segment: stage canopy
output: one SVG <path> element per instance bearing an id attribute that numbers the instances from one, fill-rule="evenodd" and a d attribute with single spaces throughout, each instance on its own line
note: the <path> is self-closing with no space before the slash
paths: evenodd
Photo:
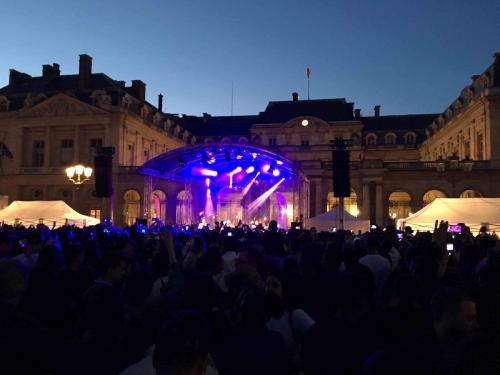
<path id="1" fill-rule="evenodd" d="M 176 214 L 176 222 L 180 224 L 205 222 L 212 224 L 216 221 L 235 224 L 241 220 L 244 223 L 252 224 L 256 222 L 265 224 L 275 218 L 282 229 L 300 217 L 308 217 L 307 197 L 308 193 L 308 180 L 296 164 L 284 157 L 267 150 L 245 144 L 223 143 L 204 143 L 182 147 L 162 154 L 146 162 L 141 168 L 141 174 L 151 177 L 152 185 L 157 178 L 178 182 L 186 188 L 183 197 L 181 214 Z"/>
<path id="2" fill-rule="evenodd" d="M 0 222 L 12 225 L 19 223 L 25 226 L 36 225 L 41 222 L 51 228 L 55 221 L 57 227 L 67 224 L 80 227 L 99 224 L 100 220 L 92 217 L 83 215 L 74 210 L 63 201 L 14 201 L 8 206 L 0 211 Z"/>
<path id="3" fill-rule="evenodd" d="M 500 198 L 437 198 L 432 202 L 408 218 L 399 220 L 398 227 L 411 226 L 413 230 L 426 231 L 433 231 L 436 220 L 444 220 L 451 224 L 463 223 L 470 227 L 472 232 L 477 233 L 482 225 L 489 227 L 489 231 L 500 231 Z"/>
<path id="4" fill-rule="evenodd" d="M 315 227 L 319 231 L 330 231 L 338 225 L 338 221 L 339 209 L 337 205 L 330 211 L 305 220 L 305 228 L 308 229 Z M 368 220 L 357 218 L 353 216 L 348 212 L 344 211 L 344 229 L 353 231 L 354 233 L 358 233 L 358 231 L 365 232 L 370 231 L 370 221 Z"/>

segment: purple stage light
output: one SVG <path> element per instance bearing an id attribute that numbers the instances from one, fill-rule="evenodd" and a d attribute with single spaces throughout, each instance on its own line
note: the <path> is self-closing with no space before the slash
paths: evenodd
<path id="1" fill-rule="evenodd" d="M 264 164 L 262 167 L 262 171 L 266 173 L 269 171 L 270 167 L 270 165 L 268 164 Z"/>
<path id="2" fill-rule="evenodd" d="M 253 173 L 255 171 L 255 167 L 253 166 L 251 166 L 247 168 L 246 171 L 247 174 Z"/>
<path id="3" fill-rule="evenodd" d="M 203 176 L 214 177 L 215 177 L 219 174 L 218 173 L 217 171 L 204 168 L 193 168 L 192 170 L 193 174 L 199 174 Z"/>
<path id="4" fill-rule="evenodd" d="M 236 168 L 231 172 L 229 173 L 233 174 L 233 175 L 238 173 L 242 171 L 242 167 L 240 166 L 239 166 Z"/>
<path id="5" fill-rule="evenodd" d="M 275 176 L 276 177 L 280 175 L 280 171 L 278 169 L 274 169 L 272 173 L 274 177 Z"/>
<path id="6" fill-rule="evenodd" d="M 210 186 L 210 179 L 207 177 L 205 181 L 206 183 L 206 187 L 209 188 Z"/>
<path id="7" fill-rule="evenodd" d="M 279 165 L 283 165 L 283 162 L 279 160 L 278 160 L 275 162 Z"/>

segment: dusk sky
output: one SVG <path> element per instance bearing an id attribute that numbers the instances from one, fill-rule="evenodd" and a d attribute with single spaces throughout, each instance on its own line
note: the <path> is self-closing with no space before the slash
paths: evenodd
<path id="1" fill-rule="evenodd" d="M 375 103 L 382 105 L 382 114 L 398 114 L 440 112 L 454 100 L 473 74 L 481 73 L 492 61 L 492 54 L 500 49 L 500 0 L 311 0 L 307 1 L 287 0 L 170 0 L 118 1 L 29 0 L 2 2 L 0 16 L 0 87 L 8 83 L 9 67 L 37 76 L 41 75 L 41 64 L 60 63 L 62 75 L 78 73 L 78 55 L 85 52 L 93 57 L 93 72 L 102 72 L 117 80 L 142 79 L 147 85 L 147 99 L 155 105 L 160 91 L 165 97 L 164 110 L 172 113 L 228 115 L 231 109 L 231 82 L 234 81 L 234 115 L 255 114 L 265 109 L 268 101 L 289 100 L 293 91 L 298 91 L 303 99 L 307 97 L 306 66 L 311 68 L 311 100 L 344 97 L 367 115 L 372 115 Z"/>

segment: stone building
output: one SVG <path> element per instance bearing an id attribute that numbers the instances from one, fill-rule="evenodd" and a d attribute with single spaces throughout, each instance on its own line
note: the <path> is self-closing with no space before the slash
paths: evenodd
<path id="1" fill-rule="evenodd" d="M 396 218 L 406 217 L 437 197 L 499 197 L 500 191 L 500 54 L 496 53 L 492 64 L 481 75 L 473 76 L 472 81 L 443 113 L 391 115 L 383 115 L 380 105 L 374 106 L 374 115 L 366 116 L 344 99 L 301 100 L 295 92 L 290 101 L 273 101 L 259 114 L 247 116 L 177 116 L 164 112 L 161 95 L 157 107 L 145 100 L 145 83 L 135 79 L 130 87 L 101 73 L 92 73 L 92 57 L 80 55 L 79 74 L 61 76 L 58 64 L 43 66 L 42 76 L 34 77 L 14 70 L 10 70 L 9 85 L 0 89 L 0 194 L 9 200 L 64 199 L 80 212 L 103 217 L 109 215 L 110 202 L 93 196 L 94 186 L 91 180 L 78 189 L 67 180 L 64 171 L 65 165 L 77 163 L 92 164 L 94 150 L 100 146 L 112 146 L 117 150 L 113 160 L 114 216 L 117 225 L 134 222 L 136 217 L 157 216 L 168 222 L 174 221 L 180 202 L 187 194 L 183 185 L 174 181 L 155 181 L 146 190 L 144 177 L 138 173 L 138 167 L 148 160 L 169 150 L 196 143 L 245 144 L 261 147 L 279 154 L 294 162 L 309 179 L 309 207 L 304 216 L 315 216 L 333 207 L 338 202 L 333 196 L 330 141 L 338 137 L 352 140 L 351 157 L 351 195 L 346 201 L 346 208 L 352 213 L 383 225 Z"/>
<path id="2" fill-rule="evenodd" d="M 115 148 L 112 177 L 114 188 L 114 217 L 117 224 L 129 223 L 142 216 L 144 181 L 136 171 L 144 162 L 166 151 L 180 147 L 196 140 L 194 136 L 180 126 L 177 118 L 162 111 L 162 96 L 157 108 L 145 100 L 146 84 L 139 80 L 133 80 L 131 86 L 126 87 L 124 81 L 115 81 L 103 73 L 92 73 L 92 57 L 80 54 L 79 74 L 61 75 L 59 64 L 43 65 L 41 76 L 35 77 L 10 69 L 9 85 L 0 89 L 0 195 L 7 196 L 9 202 L 15 200 L 64 200 L 79 212 L 101 218 L 110 215 L 110 201 L 95 196 L 93 179 L 78 187 L 69 182 L 64 171 L 67 166 L 78 163 L 93 167 L 94 150 L 102 146 Z M 176 193 L 183 188 L 172 184 L 157 188 L 152 199 L 159 201 L 160 212 L 153 214 L 165 217 L 167 208 L 175 205 Z"/>

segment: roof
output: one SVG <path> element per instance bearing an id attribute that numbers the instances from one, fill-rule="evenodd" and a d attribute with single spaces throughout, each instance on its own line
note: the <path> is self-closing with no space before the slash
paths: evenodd
<path id="1" fill-rule="evenodd" d="M 204 117 L 188 116 L 184 116 L 179 119 L 180 124 L 189 131 L 197 136 L 230 136 L 248 135 L 250 131 L 250 127 L 254 124 L 259 122 L 259 115 L 239 116 L 215 116 L 205 115 Z"/>
<path id="2" fill-rule="evenodd" d="M 423 130 L 440 114 L 411 114 L 407 115 L 394 115 L 384 116 L 360 117 L 359 120 L 364 124 L 363 131 L 392 130 Z"/>
<path id="3" fill-rule="evenodd" d="M 346 102 L 345 98 L 340 98 L 336 99 L 307 100 L 285 101 L 270 101 L 265 111 L 260 113 L 261 122 L 266 123 L 280 123 L 285 122 L 295 117 L 304 116 L 312 116 L 320 118 L 326 121 L 348 121 L 353 119 L 354 103 Z"/>

